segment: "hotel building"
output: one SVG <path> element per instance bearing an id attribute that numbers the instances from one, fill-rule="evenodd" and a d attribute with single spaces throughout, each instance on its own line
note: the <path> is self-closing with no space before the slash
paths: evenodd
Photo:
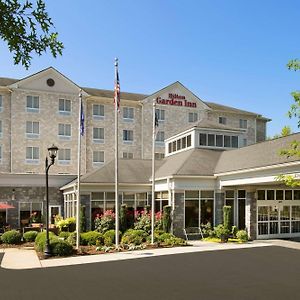
<path id="1" fill-rule="evenodd" d="M 120 194 L 120 203 L 126 203 L 131 209 L 139 209 L 150 203 L 151 195 L 152 108 L 153 99 L 156 99 L 156 110 L 159 124 L 156 139 L 156 151 L 155 209 L 160 210 L 166 203 L 172 206 L 174 233 L 181 236 L 185 227 L 198 226 L 209 222 L 215 225 L 222 222 L 222 205 L 231 205 L 233 209 L 232 223 L 241 228 L 246 228 L 251 238 L 264 238 L 286 236 L 300 236 L 300 190 L 284 187 L 275 179 L 278 174 L 298 174 L 300 159 L 278 156 L 278 150 L 288 146 L 291 141 L 300 139 L 298 134 L 266 142 L 266 124 L 270 120 L 258 114 L 201 100 L 178 81 L 150 95 L 121 92 L 121 108 L 119 120 Z M 16 227 L 27 225 L 31 212 L 45 213 L 45 159 L 48 147 L 54 143 L 59 149 L 56 163 L 50 170 L 50 215 L 59 214 L 71 216 L 76 214 L 76 188 L 79 93 L 82 89 L 85 115 L 85 133 L 82 139 L 81 164 L 82 175 L 81 200 L 88 226 L 92 226 L 94 215 L 114 207 L 114 116 L 113 91 L 81 87 L 51 67 L 20 80 L 0 77 L 0 201 L 9 203 L 16 208 L 1 212 L 2 219 Z"/>

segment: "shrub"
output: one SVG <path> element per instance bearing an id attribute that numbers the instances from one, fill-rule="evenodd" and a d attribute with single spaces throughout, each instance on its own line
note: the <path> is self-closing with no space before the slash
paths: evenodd
<path id="1" fill-rule="evenodd" d="M 80 221 L 80 230 L 81 232 L 85 232 L 86 230 L 86 221 L 85 210 L 85 206 L 81 206 L 79 219 Z"/>
<path id="2" fill-rule="evenodd" d="M 35 247 L 37 251 L 42 252 L 45 250 L 46 240 L 46 232 L 44 231 L 40 233 L 36 236 L 35 243 Z M 52 239 L 57 239 L 57 237 L 53 232 L 49 232 L 49 237 L 50 243 Z"/>
<path id="3" fill-rule="evenodd" d="M 76 228 L 76 221 L 75 217 L 71 217 L 69 218 L 63 219 L 57 222 L 56 225 L 59 229 L 60 231 L 64 231 L 73 232 Z"/>
<path id="4" fill-rule="evenodd" d="M 55 238 L 50 241 L 50 245 L 52 253 L 55 256 L 68 256 L 72 254 L 73 252 L 73 246 L 66 241 L 58 239 L 59 238 Z"/>
<path id="5" fill-rule="evenodd" d="M 230 226 L 231 218 L 231 206 L 223 206 L 223 223 L 225 228 L 230 231 L 231 229 L 231 224 Z"/>
<path id="6" fill-rule="evenodd" d="M 39 232 L 33 231 L 29 231 L 27 233 L 26 231 L 23 235 L 23 238 L 25 242 L 34 242 L 36 237 L 37 237 L 38 233 Z"/>
<path id="7" fill-rule="evenodd" d="M 105 211 L 103 215 L 102 215 L 98 218 L 96 218 L 94 222 L 95 226 L 95 230 L 101 233 L 105 233 L 105 232 L 114 228 L 115 226 L 115 215 L 113 211 L 112 210 L 108 210 L 106 211 Z"/>
<path id="8" fill-rule="evenodd" d="M 142 230 L 150 234 L 151 230 L 151 220 L 150 213 L 145 210 L 146 211 L 142 211 L 140 215 L 137 216 L 137 219 L 134 225 L 134 229 L 137 230 Z"/>
<path id="9" fill-rule="evenodd" d="M 248 241 L 248 235 L 247 231 L 243 230 L 239 230 L 236 235 L 236 236 L 240 241 L 244 242 Z"/>
<path id="10" fill-rule="evenodd" d="M 214 228 L 215 233 L 217 237 L 223 240 L 224 238 L 227 242 L 228 236 L 230 233 L 230 232 L 223 224 L 219 224 L 218 226 Z"/>
<path id="11" fill-rule="evenodd" d="M 76 239 L 77 235 L 75 231 L 71 233 L 70 233 L 66 240 L 68 243 L 74 246 L 76 245 Z"/>
<path id="12" fill-rule="evenodd" d="M 127 212 L 128 214 L 127 206 L 126 204 L 122 204 L 120 210 L 120 229 L 123 233 L 124 232 L 126 231 L 128 227 L 127 220 Z"/>
<path id="13" fill-rule="evenodd" d="M 63 231 L 59 233 L 59 237 L 65 239 L 63 240 L 67 240 L 67 239 L 71 234 L 71 232 Z"/>
<path id="14" fill-rule="evenodd" d="M 182 239 L 177 237 L 170 233 L 164 233 L 159 236 L 158 237 L 158 242 L 163 245 L 166 246 L 180 246 L 187 245 L 186 241 Z"/>
<path id="15" fill-rule="evenodd" d="M 201 224 L 201 230 L 204 238 L 205 237 L 214 237 L 215 234 L 213 230 L 212 226 L 210 222 L 206 223 L 208 224 Z"/>
<path id="16" fill-rule="evenodd" d="M 170 232 L 171 228 L 172 221 L 171 216 L 171 206 L 167 205 L 163 207 L 163 215 L 162 219 L 163 229 L 165 232 Z"/>
<path id="17" fill-rule="evenodd" d="M 163 215 L 161 211 L 157 211 L 159 212 L 155 213 L 155 221 L 154 226 L 155 230 L 163 230 Z M 151 218 L 150 216 L 150 220 L 151 222 Z"/>
<path id="18" fill-rule="evenodd" d="M 20 244 L 21 242 L 22 235 L 18 232 L 20 231 L 13 230 L 11 230 L 6 232 L 1 236 L 1 240 L 3 243 L 10 244 Z"/>
<path id="19" fill-rule="evenodd" d="M 136 245 L 141 245 L 144 241 L 145 243 L 148 235 L 145 231 L 141 230 L 129 229 L 124 234 L 122 238 L 121 243 L 127 245 L 133 244 Z"/>
<path id="20" fill-rule="evenodd" d="M 106 231 L 103 236 L 104 240 L 104 245 L 107 246 L 113 246 L 111 245 L 115 244 L 115 230 L 113 229 Z M 121 240 L 121 232 L 119 232 L 119 236 Z"/>
<path id="21" fill-rule="evenodd" d="M 91 231 L 83 233 L 80 236 L 81 241 L 81 245 L 98 245 L 103 244 L 103 235 L 100 233 L 96 231 Z"/>

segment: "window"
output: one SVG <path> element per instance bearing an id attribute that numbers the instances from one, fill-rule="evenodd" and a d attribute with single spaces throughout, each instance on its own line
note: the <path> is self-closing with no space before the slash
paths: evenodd
<path id="1" fill-rule="evenodd" d="M 71 135 L 71 124 L 59 124 L 58 127 L 58 134 L 60 138 L 69 139 L 70 139 Z"/>
<path id="2" fill-rule="evenodd" d="M 68 116 L 71 112 L 71 100 L 63 99 L 59 99 L 59 113 L 62 114 L 68 114 Z"/>
<path id="3" fill-rule="evenodd" d="M 28 112 L 29 111 L 34 112 L 38 112 L 39 110 L 39 96 L 27 96 L 26 107 Z"/>
<path id="4" fill-rule="evenodd" d="M 131 120 L 130 121 L 134 119 L 134 108 L 130 107 L 124 107 L 123 110 L 123 119 L 127 120 Z"/>
<path id="5" fill-rule="evenodd" d="M 168 143 L 168 153 L 171 153 L 172 151 L 172 143 Z"/>
<path id="6" fill-rule="evenodd" d="M 158 121 L 165 121 L 165 110 L 160 109 L 156 109 L 156 113 Z"/>
<path id="7" fill-rule="evenodd" d="M 58 154 L 58 162 L 61 164 L 70 164 L 71 156 L 71 149 L 59 149 Z"/>
<path id="8" fill-rule="evenodd" d="M 189 112 L 188 115 L 188 122 L 193 123 L 193 122 L 197 122 L 198 120 L 198 113 L 193 112 Z"/>
<path id="9" fill-rule="evenodd" d="M 26 121 L 26 134 L 27 138 L 37 138 L 39 135 L 39 122 L 31 121 Z"/>
<path id="10" fill-rule="evenodd" d="M 191 135 L 188 135 L 187 138 L 187 147 L 190 147 L 191 145 Z"/>
<path id="11" fill-rule="evenodd" d="M 239 120 L 240 126 L 240 128 L 247 129 L 247 120 L 241 119 Z"/>
<path id="12" fill-rule="evenodd" d="M 26 160 L 27 162 L 31 162 L 38 161 L 39 159 L 39 148 L 37 147 L 26 147 Z"/>
<path id="13" fill-rule="evenodd" d="M 3 108 L 3 97 L 4 96 L 0 95 L 0 112 L 2 112 Z"/>
<path id="14" fill-rule="evenodd" d="M 123 140 L 124 142 L 128 142 L 132 143 L 133 141 L 133 130 L 123 130 Z"/>
<path id="15" fill-rule="evenodd" d="M 123 158 L 126 159 L 133 159 L 133 153 L 129 152 L 123 152 Z"/>
<path id="16" fill-rule="evenodd" d="M 164 153 L 155 153 L 155 159 L 158 160 L 164 159 L 165 155 Z"/>
<path id="17" fill-rule="evenodd" d="M 93 131 L 93 141 L 96 143 L 104 143 L 104 128 L 95 128 L 94 126 Z"/>
<path id="18" fill-rule="evenodd" d="M 156 142 L 163 143 L 165 139 L 165 135 L 164 131 L 158 131 L 156 137 Z"/>
<path id="19" fill-rule="evenodd" d="M 213 134 L 208 134 L 208 146 L 215 146 L 215 135 Z"/>
<path id="20" fill-rule="evenodd" d="M 232 148 L 238 148 L 238 138 L 239 137 L 235 136 L 230 137 L 232 138 Z"/>
<path id="21" fill-rule="evenodd" d="M 226 125 L 227 121 L 227 118 L 225 117 L 221 117 L 220 115 L 219 120 L 219 124 L 221 124 Z"/>
<path id="22" fill-rule="evenodd" d="M 96 118 L 103 118 L 104 116 L 104 105 L 97 104 L 93 104 L 93 117 Z"/>
<path id="23" fill-rule="evenodd" d="M 20 225 L 23 226 L 28 226 L 30 223 L 30 219 L 34 214 L 34 217 L 37 222 L 41 222 L 42 220 L 43 203 L 41 202 L 19 202 L 19 207 Z"/>
<path id="24" fill-rule="evenodd" d="M 223 135 L 216 135 L 216 146 L 219 147 L 223 147 Z"/>
<path id="25" fill-rule="evenodd" d="M 224 147 L 231 147 L 231 137 L 226 135 L 224 137 Z"/>
<path id="26" fill-rule="evenodd" d="M 99 164 L 100 163 L 104 163 L 104 151 L 93 151 L 93 163 Z"/>
<path id="27" fill-rule="evenodd" d="M 2 124 L 2 120 L 0 120 L 0 138 L 2 138 L 3 131 Z"/>
<path id="28" fill-rule="evenodd" d="M 199 139 L 199 145 L 202 146 L 206 146 L 207 144 L 207 134 L 201 133 L 200 132 Z"/>

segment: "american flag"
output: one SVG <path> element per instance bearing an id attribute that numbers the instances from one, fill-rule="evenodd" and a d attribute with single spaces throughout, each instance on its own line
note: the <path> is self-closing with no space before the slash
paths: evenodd
<path id="1" fill-rule="evenodd" d="M 115 108 L 119 113 L 120 111 L 120 84 L 119 80 L 118 65 L 118 61 L 116 58 L 115 63 L 115 83 L 114 96 L 114 100 Z"/>

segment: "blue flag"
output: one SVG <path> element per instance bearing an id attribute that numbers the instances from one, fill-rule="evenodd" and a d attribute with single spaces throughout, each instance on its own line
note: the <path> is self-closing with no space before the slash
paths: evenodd
<path id="1" fill-rule="evenodd" d="M 84 114 L 82 102 L 81 103 L 81 107 L 80 122 L 80 133 L 82 137 L 84 134 Z"/>

